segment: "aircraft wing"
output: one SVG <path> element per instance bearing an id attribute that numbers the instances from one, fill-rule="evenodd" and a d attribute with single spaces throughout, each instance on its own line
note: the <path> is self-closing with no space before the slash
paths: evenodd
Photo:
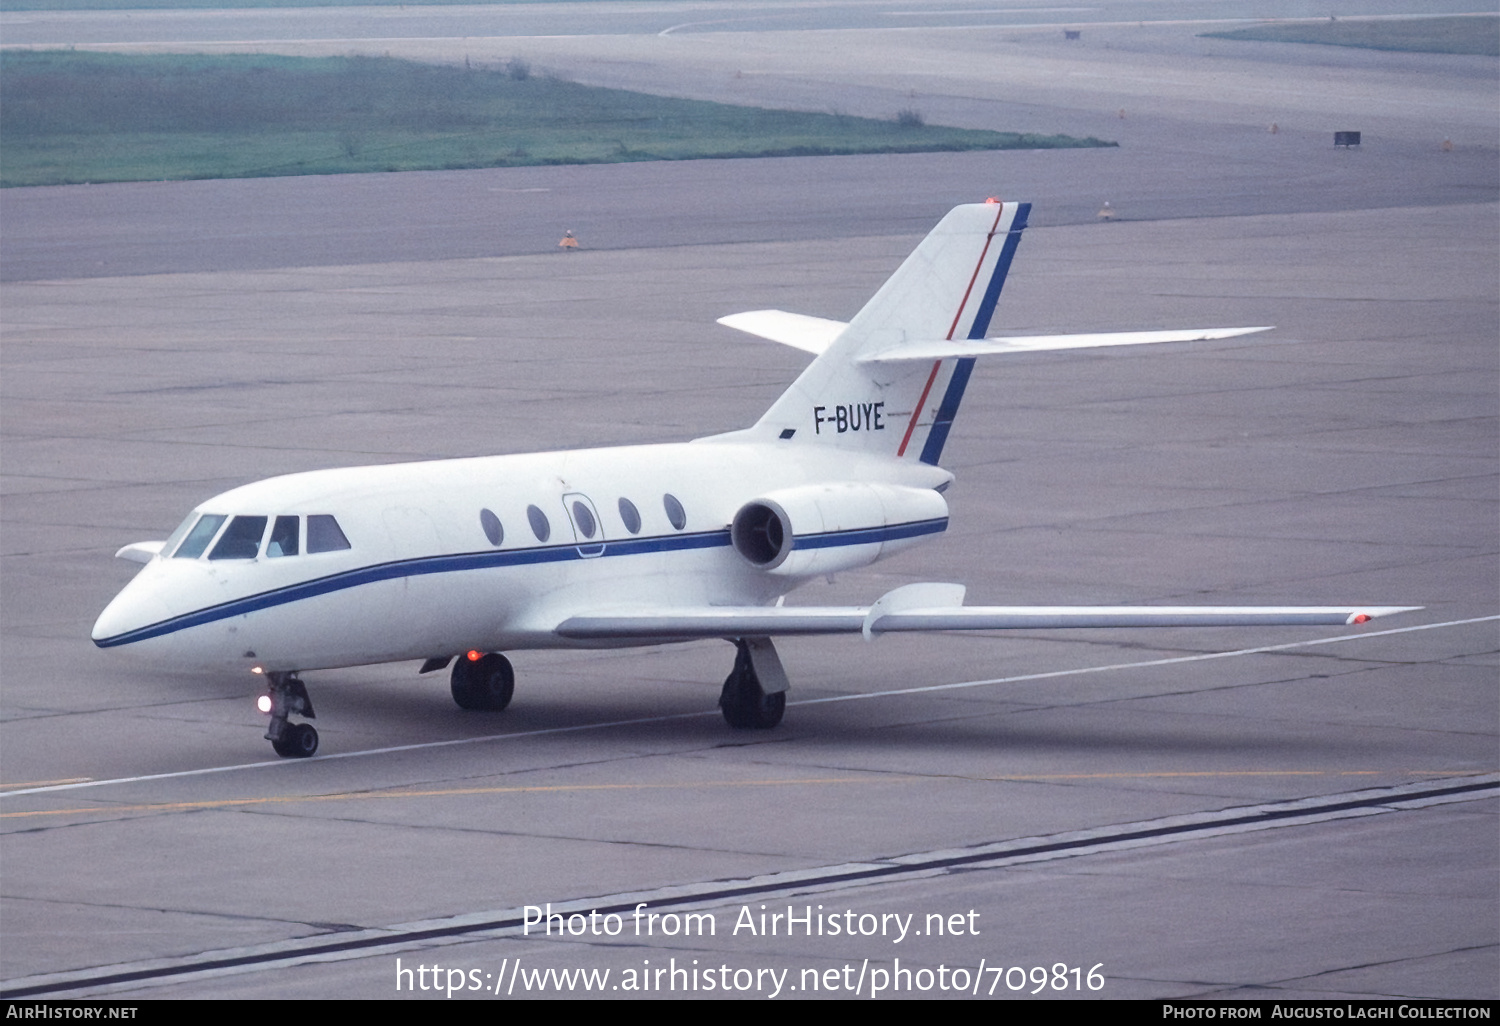
<path id="1" fill-rule="evenodd" d="M 859 363 L 873 363 L 1014 354 L 1030 352 L 1220 339 L 1271 330 L 1270 326 L 1253 327 L 1122 332 L 993 338 L 969 340 L 915 340 L 859 358 Z"/>
<path id="2" fill-rule="evenodd" d="M 554 628 L 559 635 L 576 640 L 678 639 L 860 633 L 868 639 L 883 632 L 1209 626 L 1325 625 L 1344 626 L 1422 607 L 1361 606 L 1313 607 L 1283 606 L 1194 606 L 962 606 L 963 589 L 960 585 L 918 584 L 895 589 L 869 607 L 689 607 L 673 609 L 603 611 L 572 616 Z"/>

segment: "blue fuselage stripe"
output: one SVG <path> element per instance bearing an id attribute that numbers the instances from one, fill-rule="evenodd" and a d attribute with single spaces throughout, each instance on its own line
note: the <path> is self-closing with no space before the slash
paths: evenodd
<path id="1" fill-rule="evenodd" d="M 217 621 L 383 581 L 429 575 L 578 560 L 725 547 L 731 544 L 730 532 L 726 529 L 688 534 L 607 541 L 602 545 L 566 545 L 514 550 L 474 552 L 400 560 L 354 569 L 275 589 L 198 610 L 94 642 L 99 648 L 115 647 L 152 639 Z M 911 538 L 944 531 L 948 522 L 945 518 L 866 529 L 833 532 L 796 538 L 794 548 L 821 548 L 870 544 Z"/>
<path id="2" fill-rule="evenodd" d="M 938 518 L 930 520 L 868 529 L 855 529 L 832 532 L 809 536 L 800 536 L 795 539 L 793 550 L 837 547 L 879 543 L 923 536 L 944 531 L 947 524 L 947 518 Z"/>

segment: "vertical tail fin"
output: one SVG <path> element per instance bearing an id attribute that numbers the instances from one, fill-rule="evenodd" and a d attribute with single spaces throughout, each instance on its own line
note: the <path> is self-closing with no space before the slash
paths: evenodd
<path id="1" fill-rule="evenodd" d="M 972 357 L 939 359 L 931 362 L 859 363 L 863 356 L 895 350 L 908 343 L 984 338 L 1029 213 L 1029 203 L 989 203 L 955 207 L 934 229 L 831 344 L 798 378 L 752 429 L 755 434 L 803 444 L 822 444 L 937 464 L 975 362 Z"/>

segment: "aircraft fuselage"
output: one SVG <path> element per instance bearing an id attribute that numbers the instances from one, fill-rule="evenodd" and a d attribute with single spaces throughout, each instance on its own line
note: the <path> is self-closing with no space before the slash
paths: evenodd
<path id="1" fill-rule="evenodd" d="M 577 609 L 767 605 L 815 575 L 874 561 L 946 527 L 946 507 L 934 491 L 935 505 L 881 524 L 822 523 L 799 540 L 804 547 L 823 535 L 828 557 L 800 572 L 767 573 L 744 559 L 731 543 L 730 524 L 738 509 L 758 496 L 852 482 L 931 492 L 952 480 L 939 468 L 832 451 L 792 454 L 775 443 L 710 441 L 473 458 L 315 471 L 273 478 L 231 490 L 202 503 L 190 517 L 224 517 L 215 535 L 196 557 L 163 553 L 150 561 L 100 616 L 92 635 L 97 643 L 178 667 L 295 671 L 441 656 L 463 651 L 625 645 L 641 642 L 570 640 L 555 633 L 556 624 Z M 222 552 L 235 517 L 264 518 L 253 555 Z M 310 517 L 333 517 L 349 548 L 309 552 Z M 299 517 L 296 555 L 273 555 L 271 538 L 278 522 Z"/>

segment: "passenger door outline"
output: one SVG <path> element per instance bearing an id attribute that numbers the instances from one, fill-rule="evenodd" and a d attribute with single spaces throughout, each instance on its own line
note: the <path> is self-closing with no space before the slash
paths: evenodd
<path id="1" fill-rule="evenodd" d="M 568 492 L 561 497 L 564 511 L 573 533 L 578 553 L 585 558 L 598 557 L 604 553 L 606 537 L 604 531 L 604 523 L 591 499 L 585 494 L 578 492 Z M 575 514 L 575 504 L 581 504 L 592 519 L 593 531 L 591 535 L 582 530 L 579 522 L 582 518 Z"/>

